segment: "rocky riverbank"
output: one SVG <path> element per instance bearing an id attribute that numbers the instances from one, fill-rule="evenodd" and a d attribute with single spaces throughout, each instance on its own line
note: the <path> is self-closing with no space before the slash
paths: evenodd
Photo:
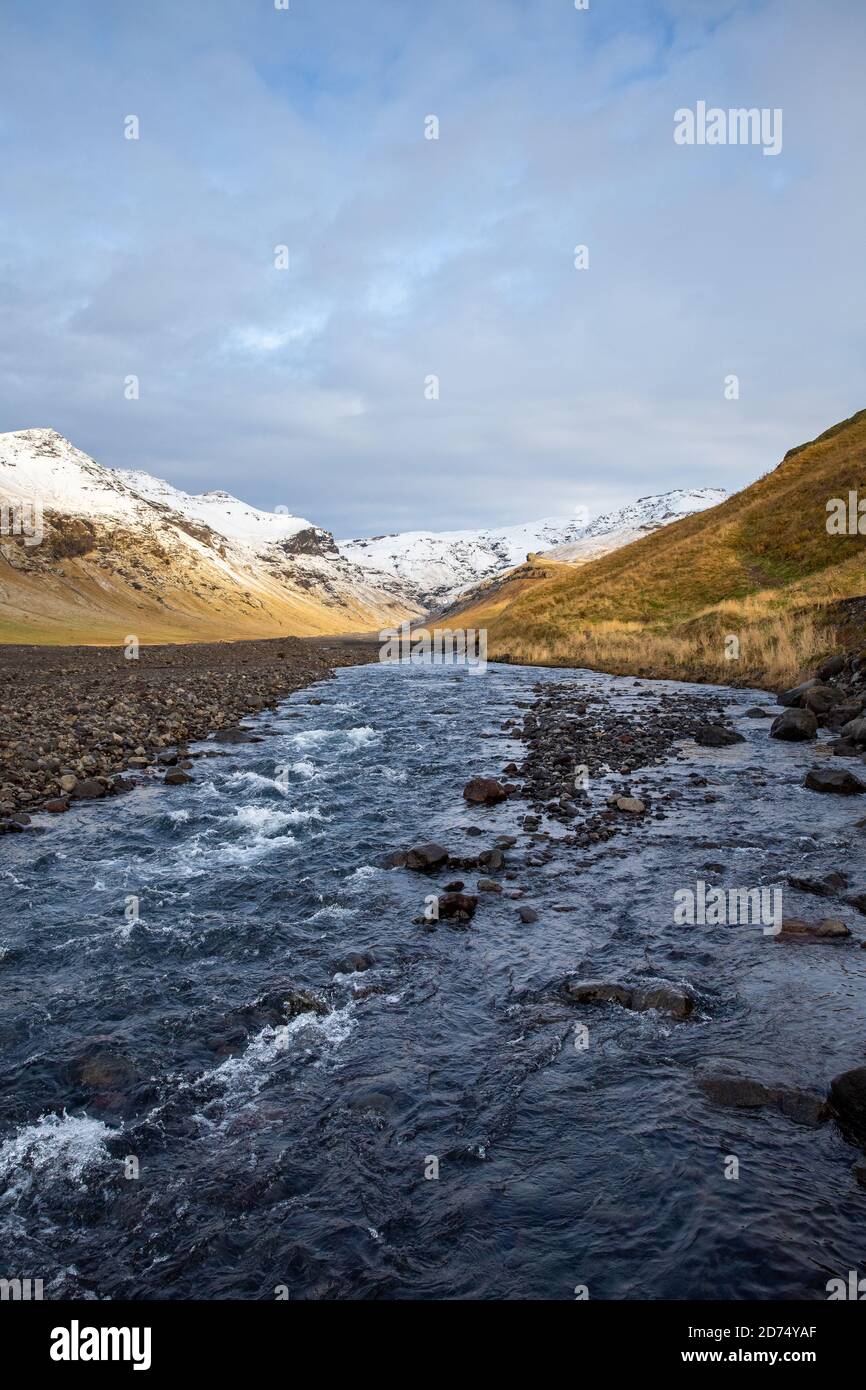
<path id="1" fill-rule="evenodd" d="M 128 658 L 120 647 L 0 646 L 0 834 L 24 829 L 33 810 L 66 811 L 76 799 L 99 799 L 127 790 L 146 769 L 156 766 L 169 784 L 188 780 L 191 764 L 186 744 L 219 731 L 229 732 L 243 717 L 271 707 L 296 690 L 330 677 L 335 667 L 369 662 L 373 649 L 358 643 L 287 638 L 244 642 L 140 647 L 137 658 Z"/>

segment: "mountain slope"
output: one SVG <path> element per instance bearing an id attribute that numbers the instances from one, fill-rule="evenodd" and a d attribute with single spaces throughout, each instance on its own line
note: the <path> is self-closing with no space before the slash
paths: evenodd
<path id="1" fill-rule="evenodd" d="M 578 569 L 556 570 L 522 591 L 492 618 L 489 635 L 490 650 L 528 659 L 604 660 L 603 629 L 633 629 L 635 654 L 653 633 L 685 644 L 680 656 L 698 635 L 721 646 L 721 633 L 797 609 L 805 612 L 838 597 L 862 593 L 866 587 L 866 536 L 828 534 L 827 502 L 856 490 L 866 499 L 866 410 L 789 452 L 775 470 L 714 508 L 688 517 Z"/>
<path id="2" fill-rule="evenodd" d="M 5 640 L 88 642 L 120 641 L 132 632 L 143 641 L 187 641 L 269 636 L 327 634 L 376 628 L 419 612 L 393 584 L 376 585 L 365 572 L 340 555 L 330 534 L 300 517 L 262 512 L 223 492 L 191 496 L 147 474 L 109 469 L 85 455 L 53 430 L 35 429 L 0 435 L 0 500 L 5 520 L 0 545 L 0 635 Z M 20 520 L 40 509 L 42 535 L 37 544 Z M 19 525 L 9 525 L 18 508 Z"/>
<path id="3" fill-rule="evenodd" d="M 713 505 L 726 495 L 723 489 L 702 489 L 693 491 L 678 490 L 665 494 L 642 498 L 616 512 L 600 516 L 587 525 L 570 518 L 553 518 L 495 529 L 442 532 L 409 532 L 339 542 L 341 553 L 368 570 L 381 582 L 381 575 L 391 575 L 400 584 L 405 595 L 427 609 L 439 609 L 452 603 L 469 588 L 524 563 L 530 554 L 541 554 L 552 560 L 581 563 L 634 540 L 692 512 Z"/>

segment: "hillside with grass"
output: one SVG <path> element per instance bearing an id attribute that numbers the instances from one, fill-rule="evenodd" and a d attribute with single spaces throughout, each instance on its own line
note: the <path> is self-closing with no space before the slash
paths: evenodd
<path id="1" fill-rule="evenodd" d="M 688 517 L 580 568 L 543 565 L 537 579 L 531 580 L 524 565 L 491 595 L 478 595 L 448 621 L 487 627 L 491 657 L 714 680 L 770 682 L 792 678 L 834 645 L 835 601 L 866 593 L 866 536 L 829 533 L 827 503 L 857 490 L 866 500 L 866 409 L 789 452 L 777 468 L 719 505 Z"/>

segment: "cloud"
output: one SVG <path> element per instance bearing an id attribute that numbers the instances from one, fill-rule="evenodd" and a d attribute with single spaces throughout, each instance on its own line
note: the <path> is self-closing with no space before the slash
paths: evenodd
<path id="1" fill-rule="evenodd" d="M 589 506 L 593 512 L 668 486 L 742 485 L 774 464 L 786 449 L 861 406 L 864 308 L 861 66 L 866 46 L 866 14 L 860 2 L 665 0 L 577 11 L 565 0 L 441 0 L 435 5 L 392 0 L 294 0 L 288 13 L 244 0 L 197 0 L 122 7 L 71 0 L 58 9 L 8 4 L 0 127 L 7 155 L 0 171 L 0 429 L 52 424 L 105 463 L 147 469 L 193 491 L 222 486 L 264 506 L 282 503 L 341 534 L 510 522 Z M 672 113 L 701 99 L 722 106 L 783 107 L 784 151 L 771 160 L 752 147 L 676 147 Z M 123 378 L 140 377 L 140 400 L 124 400 Z M 740 376 L 740 400 L 723 399 L 727 374 Z M 141 139 L 124 140 L 123 119 L 137 114 Z M 575 245 L 589 246 L 589 270 L 574 269 Z M 424 139 L 426 116 L 437 115 L 440 139 Z M 424 381 L 439 376 L 439 400 L 425 399 Z M 274 266 L 279 245 L 289 247 L 289 270 Z"/>

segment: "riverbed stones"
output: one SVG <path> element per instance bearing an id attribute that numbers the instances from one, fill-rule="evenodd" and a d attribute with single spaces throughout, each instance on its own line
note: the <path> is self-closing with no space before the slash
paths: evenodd
<path id="1" fill-rule="evenodd" d="M 821 793 L 842 795 L 846 796 L 859 795 L 866 792 L 866 784 L 858 777 L 846 769 L 841 769 L 820 767 L 810 769 L 806 776 L 804 784 L 808 789 Z"/>
<path id="2" fill-rule="evenodd" d="M 475 914 L 478 904 L 478 897 L 470 894 L 453 892 L 441 894 L 438 898 L 438 915 L 440 919 L 453 920 L 458 924 L 469 922 Z"/>
<path id="3" fill-rule="evenodd" d="M 731 746 L 738 743 L 745 742 L 744 736 L 732 729 L 720 724 L 709 724 L 698 730 L 695 735 L 695 740 L 700 746 L 713 748 Z"/>
<path id="4" fill-rule="evenodd" d="M 439 869 L 449 862 L 449 850 L 435 842 L 429 842 L 411 848 L 405 855 L 405 866 L 412 871 L 430 873 Z"/>
<path id="5" fill-rule="evenodd" d="M 483 851 L 478 855 L 478 867 L 485 870 L 489 873 L 496 872 L 502 869 L 505 864 L 505 856 L 501 847 L 495 846 L 489 850 Z"/>
<path id="6" fill-rule="evenodd" d="M 121 788 L 116 779 L 124 769 L 145 770 L 170 748 L 186 749 L 188 742 L 236 725 L 240 719 L 274 705 L 304 685 L 331 677 L 334 665 L 353 665 L 376 658 L 374 645 L 333 643 L 328 648 L 296 638 L 241 642 L 177 644 L 141 647 L 138 661 L 126 660 L 122 645 L 95 647 L 41 647 L 12 644 L 0 645 L 0 816 L 74 796 L 79 783 L 99 782 L 108 796 Z M 244 741 L 262 737 L 247 731 Z"/>
<path id="7" fill-rule="evenodd" d="M 55 798 L 50 798 L 43 803 L 42 809 L 48 812 L 55 814 L 66 812 L 70 809 L 70 803 L 67 797 L 59 797 Z"/>
<path id="8" fill-rule="evenodd" d="M 770 730 L 770 737 L 785 741 L 808 741 L 816 738 L 818 726 L 816 715 L 811 709 L 802 708 L 788 708 L 773 721 Z"/>
<path id="9" fill-rule="evenodd" d="M 781 692 L 777 696 L 777 703 L 787 707 L 801 707 L 804 695 L 809 691 L 822 684 L 817 678 L 813 678 L 795 687 Z"/>
<path id="10" fill-rule="evenodd" d="M 842 1073 L 833 1079 L 830 1086 L 829 1103 L 842 1128 L 847 1132 L 861 1145 L 866 1147 L 866 1067 L 858 1067 Z"/>
<path id="11" fill-rule="evenodd" d="M 697 1077 L 697 1086 L 714 1103 L 723 1107 L 753 1110 L 769 1108 L 804 1126 L 817 1127 L 827 1120 L 829 1113 L 827 1103 L 821 1095 L 801 1089 L 772 1086 L 738 1075 L 719 1073 Z"/>
<path id="12" fill-rule="evenodd" d="M 621 811 L 632 815 L 639 816 L 644 815 L 647 809 L 645 803 L 638 798 L 629 796 L 618 796 L 613 799 L 613 803 L 616 808 Z"/>
<path id="13" fill-rule="evenodd" d="M 470 780 L 463 789 L 463 798 L 471 804 L 490 806 L 506 800 L 508 795 L 506 788 L 498 779 L 487 777 L 477 777 Z"/>
<path id="14" fill-rule="evenodd" d="M 804 693 L 801 700 L 801 707 L 818 715 L 826 714 L 834 706 L 839 703 L 842 697 L 837 690 L 830 686 L 817 684 Z"/>
<path id="15" fill-rule="evenodd" d="M 819 878 L 804 876 L 789 875 L 787 881 L 794 889 L 823 897 L 834 897 L 848 886 L 848 880 L 846 876 L 836 871 L 832 871 Z"/>
<path id="16" fill-rule="evenodd" d="M 538 922 L 539 918 L 539 914 L 535 909 L 528 905 L 521 905 L 517 910 L 519 919 L 523 924 L 530 925 Z"/>
<path id="17" fill-rule="evenodd" d="M 826 681 L 840 674 L 845 670 L 846 664 L 846 657 L 841 654 L 836 654 L 827 659 L 818 667 L 817 674 L 818 679 Z"/>
<path id="18" fill-rule="evenodd" d="M 163 780 L 165 785 L 174 786 L 189 784 L 194 780 L 188 773 L 178 769 L 167 771 Z"/>
<path id="19" fill-rule="evenodd" d="M 812 924 L 802 919 L 786 918 L 781 922 L 781 929 L 775 936 L 776 941 L 796 939 L 830 941 L 846 939 L 851 936 L 851 931 L 844 922 L 838 919 L 823 919 Z"/>
<path id="20" fill-rule="evenodd" d="M 678 1020 L 683 1020 L 691 1016 L 694 1010 L 694 999 L 685 989 L 660 981 L 633 986 L 625 983 L 569 979 L 564 982 L 564 993 L 568 1002 L 575 1004 L 593 1004 L 616 1003 L 629 1010 L 639 1012 L 653 1010 Z"/>

